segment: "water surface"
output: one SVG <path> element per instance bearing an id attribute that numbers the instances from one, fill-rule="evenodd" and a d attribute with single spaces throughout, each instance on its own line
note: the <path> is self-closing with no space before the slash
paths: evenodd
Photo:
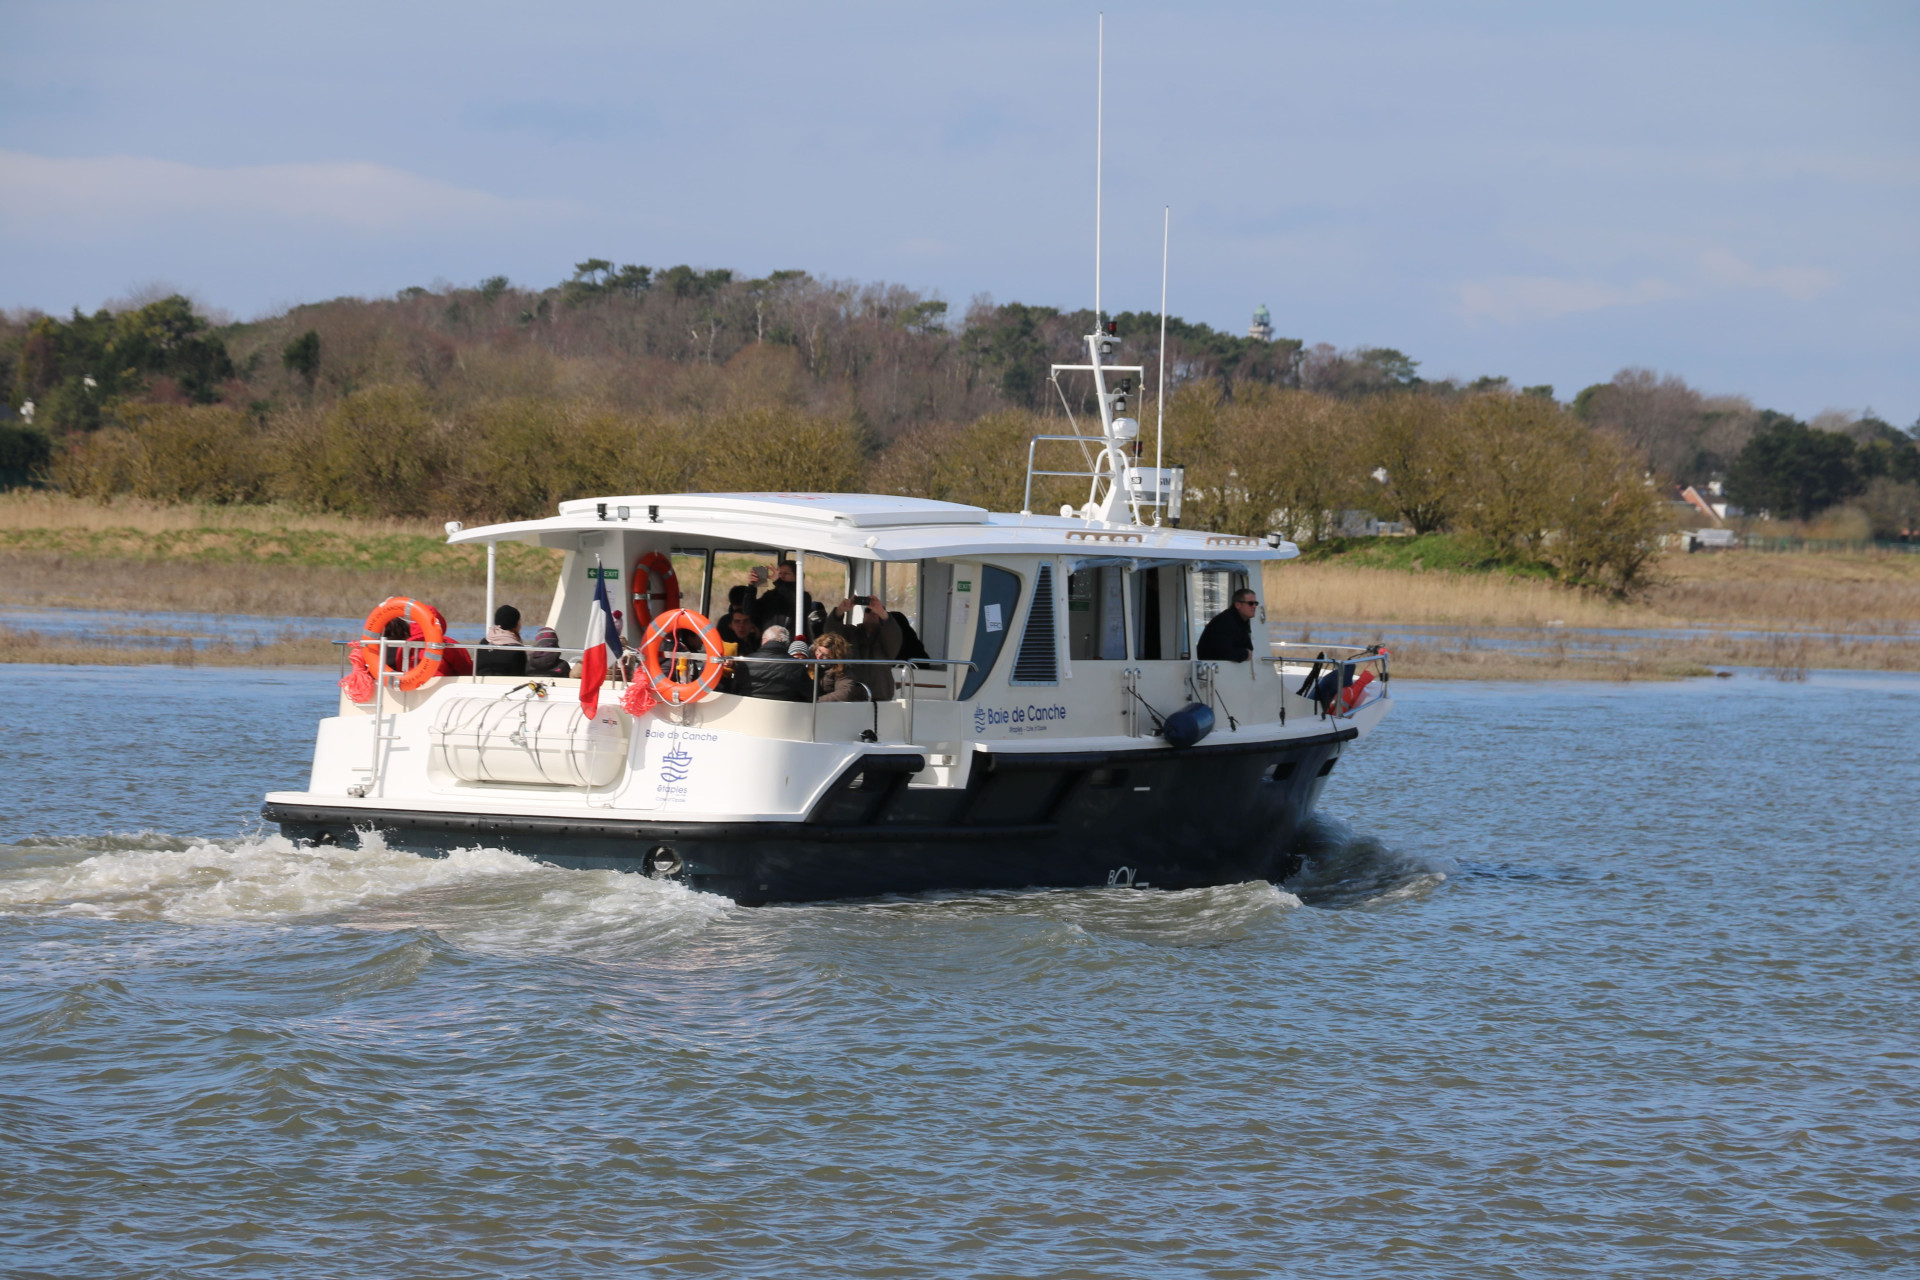
<path id="1" fill-rule="evenodd" d="M 1920 679 L 1817 674 L 1804 685 L 1742 679 L 1670 685 L 1395 684 L 1396 713 L 1337 773 L 1310 872 L 1296 882 L 1174 894 L 1126 889 L 972 895 L 754 910 L 628 875 L 555 870 L 486 848 L 429 861 L 383 849 L 302 851 L 255 826 L 260 792 L 303 783 L 314 722 L 333 703 L 332 672 L 12 667 L 0 724 L 0 1244 L 10 1274 L 67 1276 L 1182 1275 L 1752 1276 L 1911 1273 L 1920 1262 L 1919 1000 L 1915 857 L 1920 850 Z"/>

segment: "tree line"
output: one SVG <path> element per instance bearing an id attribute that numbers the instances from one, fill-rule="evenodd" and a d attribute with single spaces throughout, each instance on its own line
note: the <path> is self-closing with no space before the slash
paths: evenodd
<path id="1" fill-rule="evenodd" d="M 943 300 L 895 285 L 825 281 L 795 270 L 754 278 L 682 265 L 663 269 L 590 258 L 554 287 L 527 290 L 497 276 L 472 287 L 408 288 L 390 299 L 333 299 L 249 323 L 216 325 L 175 296 L 65 318 L 20 313 L 0 318 L 0 389 L 19 416 L 0 423 L 0 483 L 49 482 L 77 493 L 205 502 L 281 501 L 331 510 L 476 518 L 532 516 L 582 492 L 867 487 L 1018 509 L 1028 438 L 1094 412 L 1085 378 L 1049 381 L 1048 364 L 1080 362 L 1091 313 L 978 298 L 957 318 Z M 1425 379 L 1402 351 L 1241 337 L 1172 317 L 1167 324 L 1168 459 L 1188 466 L 1193 522 L 1260 533 L 1282 521 L 1300 539 L 1330 538 L 1329 514 L 1351 508 L 1483 539 L 1492 555 L 1544 562 L 1569 579 L 1626 591 L 1641 579 L 1664 516 L 1665 486 L 1723 477 L 1748 506 L 1796 516 L 1916 485 L 1912 436 L 1879 423 L 1859 442 L 1860 423 L 1805 425 L 1635 369 L 1559 404 L 1551 387 Z M 1158 314 L 1120 313 L 1118 362 L 1159 368 Z M 1039 487 L 1036 510 L 1086 497 L 1057 482 Z"/>

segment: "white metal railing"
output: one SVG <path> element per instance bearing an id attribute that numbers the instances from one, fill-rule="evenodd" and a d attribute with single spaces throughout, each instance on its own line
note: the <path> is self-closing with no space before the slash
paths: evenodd
<path id="1" fill-rule="evenodd" d="M 922 658 L 902 659 L 839 659 L 810 657 L 760 657 L 737 655 L 719 659 L 729 667 L 797 663 L 808 669 L 810 715 L 809 742 L 818 742 L 819 673 L 823 666 L 882 667 L 890 669 L 895 689 L 905 692 L 883 703 L 904 708 L 904 743 L 913 743 L 916 737 L 918 696 L 923 683 L 913 678 L 914 671 L 938 669 L 947 676 L 940 686 L 951 694 L 953 673 L 978 669 L 971 660 Z M 366 643 L 379 646 L 378 665 L 369 669 L 376 682 L 372 714 L 375 724 L 373 757 L 370 766 L 369 789 L 380 784 L 381 744 L 393 737 L 382 732 L 389 683 L 395 685 L 428 646 L 424 641 L 377 639 L 332 642 L 341 649 L 340 673 L 345 676 L 352 648 Z M 536 654 L 550 653 L 577 664 L 584 654 L 582 648 L 483 644 L 457 646 L 476 655 L 488 652 Z M 632 680 L 637 650 L 628 649 L 622 663 L 608 673 L 612 679 Z M 576 667 L 566 677 L 530 669 L 509 677 L 535 681 L 579 679 Z M 705 650 L 669 650 L 662 656 L 668 661 L 705 662 Z M 878 707 L 884 702 L 873 698 L 870 686 L 863 685 L 876 712 L 872 741 L 879 741 Z M 478 682 L 483 676 L 476 664 L 473 672 L 442 678 Z M 389 669 L 390 655 L 400 666 Z"/>
<path id="2" fill-rule="evenodd" d="M 1273 642 L 1271 647 L 1278 650 L 1298 650 L 1302 656 L 1292 657 L 1283 654 L 1270 659 L 1283 683 L 1281 697 L 1294 696 L 1306 698 L 1316 707 L 1322 718 L 1343 718 L 1351 715 L 1373 699 L 1364 695 L 1351 707 L 1344 706 L 1345 696 L 1364 668 L 1374 668 L 1381 697 L 1390 679 L 1390 654 L 1380 646 L 1317 645 L 1300 642 Z M 1303 677 L 1299 689 L 1288 689 L 1287 684 L 1293 677 Z M 1308 650 L 1314 655 L 1310 658 L 1304 656 Z"/>

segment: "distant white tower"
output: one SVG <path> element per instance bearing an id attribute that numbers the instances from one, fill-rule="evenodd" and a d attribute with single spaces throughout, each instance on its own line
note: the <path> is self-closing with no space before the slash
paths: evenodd
<path id="1" fill-rule="evenodd" d="M 1249 338 L 1265 342 L 1272 342 L 1274 333 L 1269 310 L 1263 302 L 1254 313 L 1248 333 Z"/>

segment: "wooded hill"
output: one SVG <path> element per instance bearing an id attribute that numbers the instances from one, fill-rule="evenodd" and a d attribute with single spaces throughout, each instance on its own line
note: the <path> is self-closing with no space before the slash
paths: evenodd
<path id="1" fill-rule="evenodd" d="M 959 317 L 942 300 L 896 285 L 824 281 L 794 270 L 754 279 L 681 265 L 662 270 L 590 259 L 552 288 L 519 289 L 500 276 L 473 287 L 410 288 L 389 299 L 333 299 L 246 324 L 213 325 L 176 296 L 64 319 L 17 313 L 0 322 L 0 375 L 8 404 L 33 416 L 0 424 L 0 480 L 51 484 L 81 494 L 218 502 L 283 501 L 320 509 L 475 519 L 541 514 L 561 498 L 608 491 L 875 488 L 1019 509 L 1027 439 L 1093 413 L 1087 380 L 1048 382 L 1048 364 L 1081 362 L 1090 313 L 978 299 Z M 1726 476 L 1784 511 L 1791 481 L 1794 507 L 1858 498 L 1873 484 L 1920 500 L 1920 460 L 1910 436 L 1873 420 L 1808 426 L 1632 369 L 1559 405 L 1550 387 L 1423 381 L 1416 361 L 1397 350 L 1260 341 L 1171 318 L 1168 327 L 1168 460 L 1188 465 L 1195 523 L 1255 532 L 1283 520 L 1299 538 L 1327 537 L 1326 513 L 1356 506 L 1419 528 L 1455 528 L 1484 535 L 1495 554 L 1546 560 L 1570 578 L 1624 588 L 1637 578 L 1667 484 Z M 1159 316 L 1121 313 L 1119 362 L 1147 366 L 1141 416 L 1151 433 Z M 1084 488 L 1053 481 L 1035 493 L 1036 510 L 1085 499 Z M 1598 519 L 1613 550 L 1576 552 L 1575 526 Z M 1809 439 L 1822 459 L 1823 488 L 1803 484 Z M 1768 448 L 1739 465 L 1762 435 Z"/>

